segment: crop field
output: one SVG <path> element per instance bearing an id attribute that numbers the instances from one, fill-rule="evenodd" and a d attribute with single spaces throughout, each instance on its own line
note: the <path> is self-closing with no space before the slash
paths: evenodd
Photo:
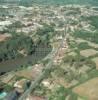
<path id="1" fill-rule="evenodd" d="M 81 84 L 81 85 L 74 88 L 73 91 L 81 96 L 87 97 L 88 99 L 89 100 L 98 100 L 98 77 L 93 79 L 92 79 L 88 81 L 85 83 Z"/>
<path id="2" fill-rule="evenodd" d="M 0 33 L 0 42 L 7 40 L 6 39 L 11 37 L 12 36 L 8 34 L 4 35 L 1 35 Z"/>
<path id="3" fill-rule="evenodd" d="M 80 51 L 80 54 L 85 57 L 89 57 L 97 54 L 98 52 L 98 51 L 97 51 L 93 49 L 88 49 Z"/>
<path id="4" fill-rule="evenodd" d="M 93 62 L 94 61 L 96 65 L 96 69 L 98 69 L 98 57 L 94 57 L 96 58 L 93 58 Z"/>

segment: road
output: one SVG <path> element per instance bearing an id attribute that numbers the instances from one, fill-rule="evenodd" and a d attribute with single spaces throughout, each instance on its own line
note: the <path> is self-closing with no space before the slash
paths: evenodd
<path id="1" fill-rule="evenodd" d="M 61 49 L 64 42 L 66 39 L 65 39 L 67 35 L 67 33 L 66 35 L 68 27 L 66 27 L 64 31 L 63 38 L 60 43 L 59 47 L 54 51 L 52 51 L 54 52 L 50 54 L 52 54 L 51 59 L 42 73 L 38 76 L 36 80 L 31 82 L 31 85 L 28 90 L 25 91 L 23 95 L 18 99 L 21 100 L 25 100 L 25 99 L 28 95 L 29 94 L 35 90 L 35 89 L 41 82 L 46 76 L 47 78 L 47 74 L 48 76 L 51 71 L 54 59 L 58 53 L 60 49 L 60 47 Z"/>

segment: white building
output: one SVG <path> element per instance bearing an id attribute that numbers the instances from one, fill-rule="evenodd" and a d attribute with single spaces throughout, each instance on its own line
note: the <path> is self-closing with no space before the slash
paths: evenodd
<path id="1" fill-rule="evenodd" d="M 0 21 L 0 26 L 7 26 L 13 23 L 10 22 L 12 21 Z"/>

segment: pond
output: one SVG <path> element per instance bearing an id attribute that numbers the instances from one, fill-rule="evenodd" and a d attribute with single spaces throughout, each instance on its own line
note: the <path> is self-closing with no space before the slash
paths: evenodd
<path id="1" fill-rule="evenodd" d="M 39 47 L 37 48 L 35 53 L 32 55 L 24 57 L 17 58 L 12 60 L 8 60 L 0 63 L 0 75 L 2 75 L 6 73 L 6 72 L 13 71 L 14 69 L 14 71 L 22 67 L 23 66 L 25 66 L 29 64 L 34 64 L 46 57 L 49 53 L 49 51 L 50 53 L 52 49 L 49 45 L 49 47 Z"/>

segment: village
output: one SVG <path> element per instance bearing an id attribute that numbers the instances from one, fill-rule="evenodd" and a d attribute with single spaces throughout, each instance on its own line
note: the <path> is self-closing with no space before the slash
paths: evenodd
<path id="1" fill-rule="evenodd" d="M 97 33 L 98 34 L 97 26 L 95 26 L 91 23 L 92 19 L 88 20 L 89 18 L 93 16 L 97 16 L 98 18 L 98 11 L 94 9 L 96 8 L 94 7 L 90 7 L 77 5 L 55 6 L 44 6 L 38 5 L 40 6 L 33 5 L 33 7 L 15 6 L 2 6 L 1 4 L 0 9 L 0 43 L 5 42 L 9 39 L 13 37 L 14 33 L 20 35 L 21 33 L 25 35 L 30 37 L 35 43 L 39 38 L 40 36 L 36 34 L 38 31 L 38 29 L 44 29 L 44 25 L 49 27 L 50 30 L 52 26 L 54 30 L 53 32 L 49 31 L 49 42 L 52 48 L 51 52 L 44 58 L 34 64 L 30 64 L 25 67 L 20 68 L 22 69 L 13 70 L 6 72 L 2 72 L 0 78 L 0 100 L 17 100 L 30 88 L 31 84 L 37 80 L 41 76 L 46 69 L 47 71 L 47 66 L 49 66 L 50 70 L 49 74 L 47 73 L 46 77 L 42 79 L 42 80 L 35 89 L 36 90 L 32 91 L 29 95 L 28 93 L 27 96 L 24 100 L 97 100 L 98 98 L 97 94 L 98 92 L 98 44 L 96 41 L 92 40 L 93 36 L 94 35 L 87 36 L 86 35 L 83 37 L 82 33 L 89 33 L 93 34 L 96 33 L 95 35 L 98 36 Z M 61 88 L 60 97 L 57 96 L 57 91 L 59 94 L 59 88 L 60 90 Z M 18 52 L 24 54 L 25 57 L 26 55 L 22 50 Z M 46 42 L 45 38 L 41 38 Z M 63 96 L 66 99 L 62 99 Z M 92 88 L 91 90 L 89 89 Z M 88 91 L 90 92 L 85 92 Z"/>

